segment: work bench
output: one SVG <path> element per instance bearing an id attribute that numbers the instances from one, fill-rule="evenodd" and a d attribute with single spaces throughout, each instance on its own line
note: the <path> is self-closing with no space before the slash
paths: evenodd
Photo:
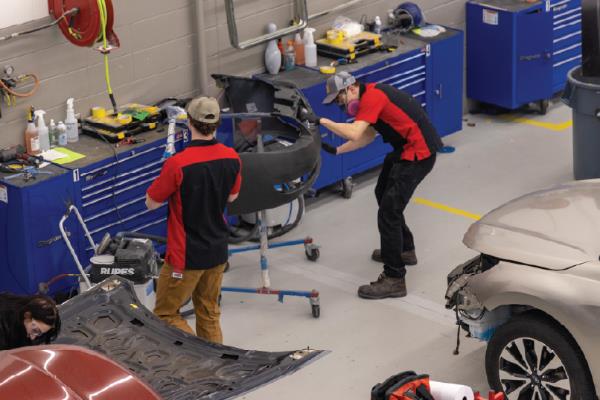
<path id="1" fill-rule="evenodd" d="M 423 38 L 412 33 L 400 34 L 390 31 L 384 32 L 383 39 L 384 44 L 397 47 L 394 51 L 376 52 L 356 58 L 356 63 L 338 66 L 337 71 L 349 71 L 361 82 L 376 82 L 387 83 L 411 94 L 421 102 L 441 137 L 462 129 L 463 67 L 463 35 L 461 31 L 448 29 L 434 38 Z M 385 155 L 392 149 L 378 136 L 375 142 L 364 148 L 353 152 L 335 156 L 322 152 L 322 163 L 320 175 L 313 188 L 320 189 L 382 164 Z M 336 105 L 323 105 L 322 101 L 326 95 L 325 83 L 329 75 L 322 74 L 316 69 L 305 67 L 298 67 L 290 71 L 283 71 L 276 75 L 263 74 L 258 76 L 263 79 L 285 81 L 293 84 L 301 90 L 317 115 L 337 121 L 351 121 L 350 117 Z M 321 127 L 322 140 L 334 146 L 342 145 L 343 140 L 325 128 Z M 318 56 L 318 66 L 328 65 L 333 59 Z"/>
<path id="2" fill-rule="evenodd" d="M 166 236 L 167 205 L 152 211 L 147 210 L 145 204 L 145 193 L 149 185 L 160 174 L 166 142 L 166 127 L 160 127 L 156 130 L 134 136 L 138 143 L 116 147 L 99 139 L 81 135 L 79 141 L 68 145 L 69 150 L 84 154 L 84 158 L 60 166 L 52 164 L 41 169 L 34 179 L 25 180 L 24 176 L 11 177 L 7 174 L 0 174 L 0 219 L 3 227 L 0 231 L 0 252 L 4 261 L 0 270 L 0 291 L 9 291 L 17 293 L 35 293 L 38 289 L 38 283 L 45 282 L 63 273 L 78 273 L 76 266 L 60 233 L 58 223 L 71 203 L 78 208 L 97 244 L 106 231 L 113 235 L 122 231 L 134 231 Z M 93 252 L 73 215 L 66 223 L 66 230 L 82 264 L 86 265 Z M 76 285 L 76 279 L 63 279 L 51 288 L 51 293 Z M 178 131 L 175 150 L 180 151 L 188 140 L 187 130 Z"/>

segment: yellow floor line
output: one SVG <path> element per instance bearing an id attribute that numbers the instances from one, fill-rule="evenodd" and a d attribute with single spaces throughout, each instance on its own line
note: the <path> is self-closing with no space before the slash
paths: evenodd
<path id="1" fill-rule="evenodd" d="M 412 201 L 418 204 L 427 206 L 453 214 L 461 216 L 475 220 L 479 220 L 481 217 L 481 215 L 475 214 L 462 210 L 455 208 L 439 203 L 434 202 L 423 198 L 416 197 Z"/>
<path id="2" fill-rule="evenodd" d="M 562 131 L 572 127 L 572 120 L 570 120 L 560 123 L 541 122 L 536 120 L 519 117 L 509 119 L 514 122 L 521 123 L 543 128 L 554 131 Z"/>

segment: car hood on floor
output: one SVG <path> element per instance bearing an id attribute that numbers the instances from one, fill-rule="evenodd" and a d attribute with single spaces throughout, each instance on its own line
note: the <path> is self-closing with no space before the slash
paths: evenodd
<path id="1" fill-rule="evenodd" d="M 529 194 L 511 201 L 490 212 L 471 226 L 462 240 L 467 247 L 488 255 L 520 263 L 556 270 L 566 269 L 575 265 L 598 259 L 600 252 L 600 179 L 569 183 Z"/>
<path id="2" fill-rule="evenodd" d="M 61 331 L 56 343 L 83 346 L 101 353 L 134 373 L 166 400 L 227 399 L 256 388 L 295 371 L 320 357 L 325 352 L 309 349 L 281 352 L 265 352 L 240 349 L 211 343 L 167 325 L 156 317 L 137 300 L 132 284 L 124 278 L 113 276 L 98 284 L 90 290 L 71 299 L 59 307 L 62 323 Z"/>

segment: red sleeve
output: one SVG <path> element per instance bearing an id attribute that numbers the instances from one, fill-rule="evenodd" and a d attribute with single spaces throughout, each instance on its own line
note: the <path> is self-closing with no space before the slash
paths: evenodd
<path id="1" fill-rule="evenodd" d="M 379 118 L 379 116 L 385 106 L 389 100 L 385 94 L 380 90 L 374 88 L 366 91 L 363 95 L 360 100 L 358 112 L 354 120 L 359 120 L 367 122 L 370 124 L 375 124 Z"/>
<path id="2" fill-rule="evenodd" d="M 238 159 L 239 165 L 239 170 L 234 184 L 232 190 L 231 189 L 230 195 L 234 195 L 239 193 L 240 191 L 242 179 L 241 174 L 242 165 L 240 159 Z"/>
<path id="3" fill-rule="evenodd" d="M 151 199 L 157 202 L 162 203 L 168 200 L 171 195 L 176 192 L 181 183 L 182 177 L 181 169 L 177 165 L 174 158 L 170 157 L 164 164 L 160 174 L 149 187 L 147 193 Z"/>

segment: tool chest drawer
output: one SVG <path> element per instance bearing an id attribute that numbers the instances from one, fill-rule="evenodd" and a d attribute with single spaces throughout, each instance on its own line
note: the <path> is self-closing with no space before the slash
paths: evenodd
<path id="1" fill-rule="evenodd" d="M 156 143 L 156 144 L 118 154 L 117 159 L 113 157 L 96 164 L 80 169 L 79 173 L 82 190 L 89 186 L 108 181 L 120 176 L 124 172 L 136 170 L 149 164 L 154 163 L 162 158 L 165 147 L 165 143 Z"/>

